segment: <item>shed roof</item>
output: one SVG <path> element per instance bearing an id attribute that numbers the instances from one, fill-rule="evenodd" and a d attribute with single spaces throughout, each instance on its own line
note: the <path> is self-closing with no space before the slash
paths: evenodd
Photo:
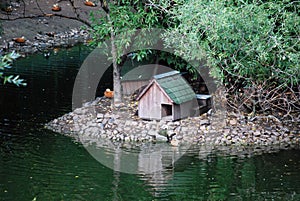
<path id="1" fill-rule="evenodd" d="M 155 81 L 156 81 L 158 85 L 162 88 L 169 98 L 176 104 L 180 104 L 191 100 L 195 98 L 196 98 L 196 96 L 194 92 L 190 86 L 186 81 L 180 74 L 178 71 L 171 71 L 169 72 L 153 76 L 153 81 L 147 86 L 143 92 L 139 95 L 138 100 L 142 97 L 154 82 Z"/>
<path id="2" fill-rule="evenodd" d="M 149 80 L 155 75 L 172 71 L 172 69 L 168 67 L 160 65 L 152 64 L 148 65 L 139 66 L 126 73 L 122 78 L 122 81 L 134 81 Z"/>

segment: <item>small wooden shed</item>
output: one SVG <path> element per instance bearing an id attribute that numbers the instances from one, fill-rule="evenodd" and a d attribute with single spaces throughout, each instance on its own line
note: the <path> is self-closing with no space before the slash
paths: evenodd
<path id="1" fill-rule="evenodd" d="M 121 81 L 122 89 L 122 93 L 125 95 L 129 95 L 133 93 L 138 89 L 149 84 L 153 76 L 159 74 L 165 73 L 171 71 L 172 71 L 172 69 L 168 67 L 160 65 L 154 64 L 155 65 L 151 64 L 152 65 L 147 65 L 139 66 L 135 68 L 123 75 Z"/>
<path id="2" fill-rule="evenodd" d="M 136 99 L 139 101 L 138 108 L 138 113 L 139 117 L 143 119 L 154 120 L 159 120 L 163 118 L 167 118 L 169 120 L 176 120 L 188 117 L 193 115 L 193 108 L 197 103 L 196 96 L 193 90 L 190 86 L 178 71 L 172 71 L 154 76 L 152 80 Z"/>

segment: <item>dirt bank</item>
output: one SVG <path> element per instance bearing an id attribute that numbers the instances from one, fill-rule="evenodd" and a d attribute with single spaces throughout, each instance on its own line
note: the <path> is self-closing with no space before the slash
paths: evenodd
<path id="1" fill-rule="evenodd" d="M 50 33 L 61 35 L 68 33 L 72 30 L 80 30 L 81 27 L 90 25 L 89 16 L 89 12 L 101 9 L 100 6 L 94 7 L 88 7 L 84 5 L 84 1 L 78 0 L 71 1 L 63 0 L 58 1 L 56 0 L 48 0 L 46 1 L 25 1 L 25 3 L 17 3 L 20 1 L 5 1 L 0 4 L 0 15 L 2 31 L 0 38 L 0 43 L 1 49 L 12 48 L 20 44 L 12 44 L 13 38 L 21 37 L 24 36 L 28 42 L 27 45 L 38 43 L 37 38 Z M 58 3 L 61 8 L 61 11 L 57 12 L 52 11 L 51 9 L 54 3 Z M 11 6 L 11 12 L 7 12 L 8 6 Z M 24 48 L 20 48 L 21 52 Z"/>

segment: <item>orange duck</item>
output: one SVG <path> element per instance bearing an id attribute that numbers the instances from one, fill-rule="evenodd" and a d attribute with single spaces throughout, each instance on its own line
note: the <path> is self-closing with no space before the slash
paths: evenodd
<path id="1" fill-rule="evenodd" d="M 54 4 L 52 7 L 52 11 L 59 12 L 57 11 L 61 11 L 61 7 L 57 4 Z"/>
<path id="2" fill-rule="evenodd" d="M 114 94 L 114 92 L 109 89 L 106 89 L 105 93 L 104 91 L 104 96 L 107 98 L 112 98 Z"/>
<path id="3" fill-rule="evenodd" d="M 89 0 L 87 0 L 83 3 L 87 6 L 93 7 L 97 7 L 95 6 L 97 5 Z"/>
<path id="4" fill-rule="evenodd" d="M 12 41 L 15 41 L 17 43 L 25 43 L 26 40 L 24 36 L 21 37 L 12 39 L 14 40 Z"/>
<path id="5" fill-rule="evenodd" d="M 57 47 L 53 49 L 53 52 L 55 56 L 58 52 L 59 52 L 60 48 Z"/>

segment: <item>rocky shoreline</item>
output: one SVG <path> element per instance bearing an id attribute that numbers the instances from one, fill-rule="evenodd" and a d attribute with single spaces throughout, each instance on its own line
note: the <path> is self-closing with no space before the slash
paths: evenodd
<path id="1" fill-rule="evenodd" d="M 38 33 L 34 36 L 32 40 L 27 39 L 24 43 L 20 43 L 13 41 L 15 40 L 7 41 L 3 42 L 3 43 L 0 47 L 0 52 L 10 52 L 15 51 L 23 55 L 23 56 L 39 52 L 46 53 L 50 51 L 52 49 L 58 47 L 71 47 L 78 44 L 83 43 L 87 43 L 90 38 L 88 31 L 78 28 L 74 28 L 69 31 L 59 32 L 52 32 Z"/>
<path id="2" fill-rule="evenodd" d="M 213 115 L 204 114 L 200 116 L 194 117 L 172 122 L 167 120 L 154 121 L 148 121 L 140 119 L 136 114 L 137 102 L 130 98 L 126 98 L 124 104 L 115 109 L 111 107 L 111 100 L 103 97 L 98 98 L 94 101 L 86 103 L 81 107 L 46 124 L 46 128 L 59 133 L 77 138 L 83 141 L 93 138 L 95 140 L 107 139 L 111 141 L 123 143 L 144 143 L 161 141 L 166 143 L 167 137 L 163 133 L 170 135 L 175 134 L 176 145 L 187 144 L 201 146 L 207 146 L 222 150 L 226 147 L 242 149 L 247 148 L 254 149 L 270 149 L 275 146 L 279 149 L 286 149 L 299 148 L 300 136 L 300 125 L 289 127 L 284 125 L 274 118 L 256 118 L 251 121 L 247 117 L 231 113 L 227 114 L 226 125 L 221 126 L 212 124 Z"/>

